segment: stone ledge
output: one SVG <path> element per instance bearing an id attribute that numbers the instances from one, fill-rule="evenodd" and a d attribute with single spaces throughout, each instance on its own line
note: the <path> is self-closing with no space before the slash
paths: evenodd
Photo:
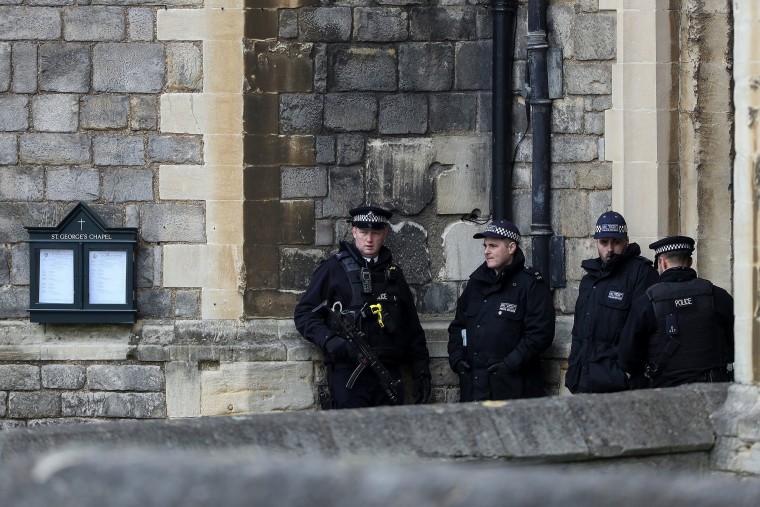
<path id="1" fill-rule="evenodd" d="M 258 452 L 276 452 L 299 456 L 342 457 L 360 456 L 412 460 L 501 460 L 531 463 L 570 463 L 580 461 L 687 453 L 709 453 L 715 442 L 715 432 L 709 418 L 710 399 L 721 396 L 727 387 L 715 385 L 597 395 L 586 395 L 497 402 L 411 406 L 301 413 L 292 412 L 230 417 L 220 417 L 90 426 L 86 428 L 68 427 L 8 431 L 0 434 L 0 460 L 10 460 L 23 455 L 33 455 L 65 446 L 80 447 L 108 442 L 109 447 L 122 448 L 136 446 L 181 450 L 245 448 Z"/>

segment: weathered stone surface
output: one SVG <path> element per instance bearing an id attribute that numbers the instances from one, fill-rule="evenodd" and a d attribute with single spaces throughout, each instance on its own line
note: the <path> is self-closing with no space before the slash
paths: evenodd
<path id="1" fill-rule="evenodd" d="M 282 198 L 325 197 L 328 191 L 327 184 L 327 169 L 324 167 L 287 167 L 282 169 L 282 181 L 281 185 L 282 193 Z"/>
<path id="2" fill-rule="evenodd" d="M 148 43 L 105 43 L 97 44 L 93 50 L 93 87 L 96 91 L 111 92 L 158 93 L 163 88 L 166 71 L 163 45 Z"/>
<path id="3" fill-rule="evenodd" d="M 469 40 L 477 38 L 476 6 L 446 7 L 412 7 L 410 15 L 410 36 L 412 40 L 436 41 L 459 40 Z"/>
<path id="4" fill-rule="evenodd" d="M 147 391 L 158 392 L 163 390 L 165 385 L 163 372 L 159 366 L 151 365 L 93 365 L 87 367 L 87 385 L 90 390 L 119 391 Z"/>
<path id="5" fill-rule="evenodd" d="M 394 139 L 370 141 L 367 146 L 367 194 L 373 196 L 372 201 L 378 205 L 412 215 L 416 214 L 433 198 L 433 184 L 428 169 L 434 155 L 433 140 L 424 138 L 414 139 Z"/>
<path id="6" fill-rule="evenodd" d="M 335 164 L 335 137 L 331 136 L 316 136 L 316 164 Z"/>
<path id="7" fill-rule="evenodd" d="M 472 239 L 473 235 L 482 229 L 474 223 L 460 221 L 447 226 L 443 233 L 444 271 L 438 275 L 442 280 L 467 280 L 472 272 L 484 261 L 482 250 L 482 244 Z"/>
<path id="8" fill-rule="evenodd" d="M 34 43 L 30 43 L 18 42 L 13 45 L 12 56 L 13 77 L 12 90 L 16 93 L 32 93 L 37 91 L 37 64 L 38 46 Z"/>
<path id="9" fill-rule="evenodd" d="M 282 248 L 280 256 L 280 286 L 287 289 L 306 290 L 314 270 L 325 257 L 324 251 L 315 249 L 304 250 L 300 249 Z"/>
<path id="10" fill-rule="evenodd" d="M 455 90 L 491 90 L 492 86 L 492 51 L 493 43 L 488 40 L 457 43 L 455 53 Z"/>
<path id="11" fill-rule="evenodd" d="M 430 283 L 423 288 L 419 297 L 419 311 L 424 314 L 429 315 L 446 315 L 447 317 L 453 314 L 455 310 L 458 294 L 457 292 L 458 288 L 456 283 Z"/>
<path id="12" fill-rule="evenodd" d="M 137 316 L 140 318 L 165 318 L 170 317 L 172 312 L 171 299 L 171 294 L 169 290 L 153 289 L 142 289 L 137 292 Z"/>
<path id="13" fill-rule="evenodd" d="M 321 212 L 317 215 L 321 218 L 344 218 L 349 216 L 348 211 L 352 208 L 359 205 L 364 201 L 363 180 L 362 167 L 351 166 L 349 167 L 333 167 L 329 169 L 328 176 L 328 183 L 330 191 L 327 197 L 322 201 Z"/>
<path id="14" fill-rule="evenodd" d="M 27 129 L 29 125 L 29 101 L 27 97 L 20 95 L 9 95 L 0 97 L 0 131 L 22 131 Z"/>
<path id="15" fill-rule="evenodd" d="M 125 95 L 89 95 L 82 98 L 82 110 L 81 127 L 88 129 L 121 129 L 127 126 L 129 115 L 129 98 Z"/>
<path id="16" fill-rule="evenodd" d="M 601 12 L 592 14 L 579 15 L 574 18 L 575 26 L 573 31 L 575 56 L 576 60 L 610 60 L 616 58 L 616 16 L 614 12 Z"/>
<path id="17" fill-rule="evenodd" d="M 177 290 L 175 296 L 174 317 L 181 318 L 199 318 L 201 310 L 201 295 L 199 290 Z"/>
<path id="18" fill-rule="evenodd" d="M 151 41 L 154 35 L 153 30 L 154 18 L 152 9 L 148 8 L 130 8 L 128 11 L 129 39 L 133 41 Z"/>
<path id="19" fill-rule="evenodd" d="M 246 78 L 251 92 L 311 92 L 314 86 L 315 72 L 318 64 L 316 56 L 312 59 L 313 44 L 288 43 L 267 41 L 256 41 L 245 53 Z"/>
<path id="20" fill-rule="evenodd" d="M 43 133 L 39 134 L 27 133 L 20 136 L 20 159 L 21 163 L 60 165 L 89 163 L 90 159 L 90 147 L 91 141 L 89 136 L 85 134 L 65 134 Z"/>
<path id="21" fill-rule="evenodd" d="M 491 163 L 490 136 L 441 136 L 434 138 L 434 161 L 440 166 L 437 178 L 437 213 L 442 214 L 469 214 L 477 209 L 484 217 L 490 214 Z"/>
<path id="22" fill-rule="evenodd" d="M 0 165 L 15 165 L 18 161 L 18 144 L 16 136 L 12 134 L 0 134 Z"/>
<path id="23" fill-rule="evenodd" d="M 51 168 L 47 169 L 46 191 L 47 198 L 52 200 L 75 201 L 81 200 L 88 201 L 94 200 L 99 197 L 100 185 L 99 174 L 97 170 L 89 167 L 62 167 L 60 168 Z"/>
<path id="24" fill-rule="evenodd" d="M 39 95 L 32 98 L 32 117 L 35 130 L 39 132 L 76 132 L 79 124 L 79 96 L 71 94 L 52 94 L 48 95 Z"/>
<path id="25" fill-rule="evenodd" d="M 574 95 L 581 95 L 596 94 L 603 95 L 610 94 L 612 90 L 612 85 L 611 66 L 599 64 L 581 64 L 577 65 L 565 65 L 565 80 L 567 93 Z"/>
<path id="26" fill-rule="evenodd" d="M 153 188 L 153 171 L 149 169 L 119 169 L 107 169 L 103 171 L 103 197 L 108 202 L 118 203 L 136 201 L 151 201 L 154 199 Z"/>
<path id="27" fill-rule="evenodd" d="M 329 94 L 325 95 L 324 126 L 328 129 L 339 132 L 364 131 L 372 130 L 376 127 L 377 101 L 373 95 L 365 94 L 350 94 Z"/>
<path id="28" fill-rule="evenodd" d="M 567 97 L 563 99 L 554 101 L 552 105 L 552 132 L 561 133 L 572 133 L 579 134 L 584 132 L 584 102 L 583 98 L 573 97 Z"/>
<path id="29" fill-rule="evenodd" d="M 598 159 L 598 138 L 594 136 L 555 136 L 552 140 L 552 161 L 557 163 L 578 162 L 589 162 Z"/>
<path id="30" fill-rule="evenodd" d="M 166 45 L 166 73 L 167 89 L 171 91 L 201 91 L 203 80 L 202 55 L 201 50 L 195 45 L 191 43 L 172 43 Z"/>
<path id="31" fill-rule="evenodd" d="M 477 108 L 476 104 L 477 98 L 474 94 L 456 93 L 430 94 L 429 101 L 429 127 L 432 132 L 469 131 L 474 131 L 477 125 Z"/>
<path id="32" fill-rule="evenodd" d="M 422 43 L 408 43 L 399 45 L 399 91 L 443 91 L 450 90 L 454 79 L 454 52 L 452 46 L 447 43 L 435 43 L 426 42 Z"/>
<path id="33" fill-rule="evenodd" d="M 202 138 L 199 136 L 156 136 L 149 136 L 147 156 L 149 160 L 156 162 L 176 164 L 197 164 L 202 162 Z"/>
<path id="34" fill-rule="evenodd" d="M 298 12 L 294 9 L 278 9 L 278 36 L 283 39 L 293 39 L 298 37 Z"/>
<path id="35" fill-rule="evenodd" d="M 44 91 L 61 92 L 78 92 L 83 93 L 90 91 L 90 77 L 91 67 L 89 46 L 83 44 L 65 43 L 50 43 L 39 46 L 39 88 Z"/>
<path id="36" fill-rule="evenodd" d="M 201 410 L 203 415 L 213 415 L 260 412 L 278 410 L 303 410 L 311 408 L 314 403 L 313 380 L 313 367 L 309 361 L 293 362 L 222 363 L 218 371 L 203 371 L 201 375 Z"/>
<path id="37" fill-rule="evenodd" d="M 149 418 L 165 418 L 165 398 L 163 394 L 157 393 L 138 393 L 82 392 L 80 393 L 62 393 L 62 416 L 67 417 L 95 417 L 144 419 Z"/>
<path id="38" fill-rule="evenodd" d="M 41 373 L 42 387 L 49 389 L 80 389 L 84 387 L 85 379 L 85 368 L 80 365 L 58 364 L 41 365 Z"/>
<path id="39" fill-rule="evenodd" d="M 145 156 L 144 139 L 140 136 L 105 136 L 99 135 L 94 138 L 93 143 L 93 160 L 95 165 L 138 166 L 144 165 L 145 161 Z"/>
<path id="40" fill-rule="evenodd" d="M 362 162 L 365 148 L 365 140 L 363 135 L 342 134 L 337 136 L 336 153 L 336 161 L 338 165 L 348 165 L 359 164 Z"/>
<path id="41" fill-rule="evenodd" d="M 34 203 L 6 203 L 0 202 L 0 243 L 13 243 L 22 242 L 28 240 L 28 233 L 23 226 L 50 226 L 55 225 L 60 218 L 59 213 L 55 206 L 50 204 Z"/>
<path id="42" fill-rule="evenodd" d="M 141 236 L 144 240 L 150 242 L 178 241 L 185 242 L 201 242 L 205 241 L 204 211 L 202 205 L 184 204 L 147 204 L 140 207 Z"/>
<path id="43" fill-rule="evenodd" d="M 7 391 L 31 391 L 40 389 L 40 370 L 39 366 L 18 364 L 4 364 L 0 366 L 0 390 Z"/>
<path id="44" fill-rule="evenodd" d="M 0 285 L 5 285 L 9 284 L 10 280 L 10 271 L 9 252 L 4 248 L 0 248 Z"/>
<path id="45" fill-rule="evenodd" d="M 381 134 L 424 134 L 427 130 L 428 108 L 428 101 L 426 96 L 422 94 L 394 94 L 380 98 L 378 130 Z"/>
<path id="46" fill-rule="evenodd" d="M 397 86 L 397 59 L 395 50 L 391 48 L 333 45 L 328 48 L 328 68 L 327 85 L 330 92 L 353 91 L 395 91 Z"/>
<path id="47" fill-rule="evenodd" d="M 353 38 L 358 41 L 379 42 L 401 41 L 406 40 L 408 33 L 408 15 L 407 11 L 397 8 L 385 8 L 359 7 L 354 9 L 353 16 Z"/>
<path id="48" fill-rule="evenodd" d="M 322 126 L 324 102 L 324 96 L 320 94 L 281 94 L 279 110 L 280 131 L 285 134 L 292 133 L 307 133 L 316 134 L 320 132 Z"/>
<path id="49" fill-rule="evenodd" d="M 131 114 L 130 117 L 130 129 L 135 130 L 156 130 L 158 121 L 158 102 L 156 96 L 131 96 L 129 100 Z"/>
<path id="50" fill-rule="evenodd" d="M 44 180 L 44 169 L 40 167 L 23 167 L 12 166 L 8 167 L 3 167 L 0 171 L 0 201 L 41 201 L 44 195 L 44 188 L 42 184 Z"/>
<path id="51" fill-rule="evenodd" d="M 64 29 L 63 30 L 64 40 L 71 41 L 121 41 L 125 35 L 125 10 L 117 7 L 77 7 L 63 10 Z"/>
<path id="52" fill-rule="evenodd" d="M 48 40 L 60 38 L 61 33 L 61 19 L 59 10 L 51 7 L 22 7 L 0 6 L 0 33 L 4 40 Z"/>
<path id="53" fill-rule="evenodd" d="M 61 414 L 61 397 L 59 392 L 11 392 L 8 397 L 8 416 L 15 418 L 59 417 Z"/>
<path id="54" fill-rule="evenodd" d="M 26 310 L 29 304 L 29 287 L 24 287 L 9 286 L 11 287 L 0 287 L 0 318 L 9 318 L 13 319 L 22 318 L 28 318 L 29 314 Z"/>
<path id="55" fill-rule="evenodd" d="M 11 79 L 11 45 L 6 42 L 0 42 L 0 92 L 6 92 L 9 90 Z"/>
<path id="56" fill-rule="evenodd" d="M 420 224 L 410 221 L 404 221 L 392 225 L 392 231 L 386 240 L 386 244 L 392 250 L 394 260 L 403 268 L 405 277 L 410 284 L 425 284 L 431 282 L 429 251 L 427 247 L 427 232 Z"/>
<path id="57" fill-rule="evenodd" d="M 349 41 L 351 33 L 351 9 L 348 7 L 323 7 L 311 8 L 307 7 L 301 9 L 299 13 L 299 31 L 302 39 L 307 41 L 318 42 L 330 42 Z"/>

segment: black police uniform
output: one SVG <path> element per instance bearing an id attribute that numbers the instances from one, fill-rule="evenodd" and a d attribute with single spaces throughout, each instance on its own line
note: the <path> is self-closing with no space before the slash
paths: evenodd
<path id="1" fill-rule="evenodd" d="M 694 382 L 718 382 L 730 380 L 725 366 L 733 361 L 733 298 L 723 289 L 706 280 L 699 278 L 693 269 L 686 267 L 674 267 L 662 272 L 659 282 L 636 300 L 620 340 L 619 364 L 627 371 L 633 374 L 645 372 L 648 365 L 651 387 L 669 387 Z"/>
<path id="2" fill-rule="evenodd" d="M 634 300 L 645 292 L 648 287 L 657 282 L 658 275 L 651 262 L 640 255 L 641 251 L 638 244 L 630 242 L 623 253 L 604 265 L 599 258 L 585 260 L 580 264 L 587 273 L 581 281 L 575 309 L 571 349 L 565 383 L 566 387 L 573 393 L 586 392 L 613 392 L 627 389 L 629 384 L 624 371 L 618 364 L 618 345 L 621 332 Z"/>
<path id="3" fill-rule="evenodd" d="M 386 246 L 381 247 L 376 262 L 372 263 L 364 259 L 353 243 L 341 242 L 338 253 L 321 264 L 315 272 L 310 285 L 296 306 L 294 318 L 297 329 L 307 340 L 317 345 L 325 352 L 328 374 L 328 382 L 334 401 L 335 408 L 346 408 L 388 405 L 393 404 L 376 376 L 370 368 L 366 368 L 359 376 L 352 389 L 347 389 L 346 384 L 357 363 L 349 355 L 342 354 L 338 357 L 331 357 L 327 350 L 326 343 L 337 334 L 325 321 L 323 315 L 311 311 L 326 300 L 330 305 L 340 301 L 344 310 L 359 310 L 363 303 L 380 303 L 386 312 L 384 328 L 380 327 L 377 317 L 370 313 L 361 320 L 361 329 L 366 335 L 366 340 L 381 361 L 395 378 L 400 379 L 399 364 L 410 363 L 415 384 L 427 378 L 429 390 L 429 356 L 424 333 L 415 308 L 413 296 L 400 267 L 393 264 L 390 250 Z M 355 301 L 356 283 L 352 284 L 345 266 L 347 261 L 354 261 L 347 263 L 369 268 L 372 280 L 372 294 L 363 297 L 361 302 Z M 403 401 L 403 392 L 399 398 Z"/>
<path id="4" fill-rule="evenodd" d="M 517 248 L 512 261 L 497 274 L 484 263 L 472 273 L 457 305 L 455 318 L 448 328 L 449 336 L 448 349 L 450 366 L 459 375 L 461 401 L 496 400 L 543 396 L 545 392 L 540 357 L 553 341 L 555 326 L 555 313 L 549 289 L 537 271 L 525 267 L 525 258 L 521 249 Z M 505 368 L 488 368 L 501 363 L 507 364 Z M 469 365 L 470 369 L 464 369 L 462 360 Z M 463 330 L 466 334 L 466 347 L 463 338 Z"/>

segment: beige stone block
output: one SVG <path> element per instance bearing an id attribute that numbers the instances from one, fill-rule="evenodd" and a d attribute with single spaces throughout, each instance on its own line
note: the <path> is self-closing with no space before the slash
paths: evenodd
<path id="1" fill-rule="evenodd" d="M 599 0 L 599 10 L 617 10 L 622 8 L 622 0 Z"/>
<path id="2" fill-rule="evenodd" d="M 210 70 L 204 74 L 204 93 L 223 93 L 242 94 L 244 81 L 244 63 L 242 40 L 223 41 L 215 40 L 203 43 L 203 61 L 204 69 Z"/>
<path id="3" fill-rule="evenodd" d="M 194 361 L 170 361 L 165 364 L 166 397 L 167 413 L 167 418 L 197 417 L 201 415 L 200 405 L 201 391 L 200 385 L 201 376 L 198 363 Z"/>
<path id="4" fill-rule="evenodd" d="M 467 280 L 469 276 L 484 260 L 482 241 L 473 239 L 474 234 L 481 231 L 482 227 L 472 223 L 459 221 L 447 226 L 442 234 L 444 257 L 445 264 L 438 276 L 443 280 L 451 280 L 458 281 Z"/>
<path id="5" fill-rule="evenodd" d="M 203 416 L 230 414 L 253 413 L 288 410 L 307 410 L 313 408 L 315 401 L 313 386 L 313 364 L 309 361 L 301 362 L 268 362 L 222 363 L 218 371 L 201 371 L 201 411 Z"/>
<path id="6" fill-rule="evenodd" d="M 677 160 L 678 155 L 677 142 L 674 147 L 673 141 L 677 139 L 677 123 L 675 114 L 668 111 L 625 110 L 623 114 L 623 139 L 624 160 L 629 161 L 665 162 Z"/>
<path id="7" fill-rule="evenodd" d="M 126 360 L 129 349 L 129 342 L 132 331 L 130 327 L 120 326 L 99 326 L 95 327 L 74 325 L 64 326 L 31 324 L 11 321 L 0 321 L 0 360 L 7 361 L 27 360 L 42 361 L 111 361 Z"/>
<path id="8" fill-rule="evenodd" d="M 678 0 L 622 0 L 622 8 L 626 10 L 640 10 L 644 11 L 663 10 L 670 10 L 678 8 Z"/>
<path id="9" fill-rule="evenodd" d="M 624 161 L 616 161 L 612 163 L 612 189 L 611 206 L 613 210 L 620 210 L 624 209 L 625 203 L 624 186 L 625 188 L 625 169 L 626 165 Z"/>
<path id="10" fill-rule="evenodd" d="M 159 169 L 159 197 L 163 200 L 242 200 L 243 171 L 241 166 L 189 166 L 161 165 Z"/>
<path id="11" fill-rule="evenodd" d="M 179 133 L 200 134 L 204 133 L 225 134 L 238 134 L 242 132 L 243 104 L 242 96 L 237 94 L 162 94 L 160 100 L 161 122 L 161 130 L 165 133 Z"/>
<path id="12" fill-rule="evenodd" d="M 646 110 L 665 109 L 671 109 L 675 103 L 677 89 L 674 85 L 674 74 L 677 70 L 677 66 L 673 64 L 643 63 L 630 63 L 626 64 L 613 66 L 613 103 L 617 107 L 622 107 L 626 109 L 642 109 Z"/>
<path id="13" fill-rule="evenodd" d="M 239 200 L 211 200 L 206 202 L 206 214 L 207 240 L 208 244 L 218 244 L 223 245 L 227 244 L 238 245 L 243 245 L 243 203 L 242 198 Z"/>
<path id="14" fill-rule="evenodd" d="M 242 268 L 242 247 L 235 245 L 197 245 L 173 244 L 163 246 L 163 262 L 164 270 L 163 275 L 164 287 L 198 287 L 236 290 L 240 283 L 239 274 Z"/>
<path id="15" fill-rule="evenodd" d="M 215 134 L 208 134 L 204 135 L 204 160 L 208 166 L 219 166 L 230 165 L 242 167 L 243 163 L 243 133 L 225 135 Z"/>
<path id="16" fill-rule="evenodd" d="M 245 0 L 205 0 L 204 4 L 206 8 L 214 8 L 237 9 L 241 9 L 245 7 Z"/>
<path id="17" fill-rule="evenodd" d="M 244 33 L 244 10 L 240 8 L 223 8 L 188 9 L 158 9 L 156 18 L 157 40 L 219 40 L 240 41 Z"/>
<path id="18" fill-rule="evenodd" d="M 619 34 L 618 39 L 618 63 L 669 63 L 678 61 L 677 42 L 673 35 L 677 33 L 677 11 L 665 10 L 641 10 L 624 10 L 619 14 L 618 19 Z"/>
<path id="19" fill-rule="evenodd" d="M 603 158 L 607 161 L 619 161 L 623 160 L 624 154 L 624 143 L 623 126 L 624 110 L 617 108 L 604 110 L 605 153 Z M 615 187 L 613 178 L 613 190 Z"/>
<path id="20" fill-rule="evenodd" d="M 623 204 L 620 211 L 626 219 L 629 229 L 629 235 L 632 241 L 638 242 L 642 247 L 643 255 L 652 257 L 645 246 L 668 234 L 669 212 L 669 165 L 650 162 L 626 162 L 624 169 Z"/>
<path id="21" fill-rule="evenodd" d="M 482 137 L 452 137 L 446 136 L 433 138 L 433 149 L 435 153 L 435 161 L 442 165 L 450 166 L 451 170 L 443 172 L 437 179 L 438 202 L 436 211 L 440 214 L 467 214 L 476 209 L 480 210 L 482 215 L 486 216 L 490 214 L 491 177 L 491 143 L 490 138 Z"/>
<path id="22" fill-rule="evenodd" d="M 242 294 L 236 289 L 217 289 L 203 288 L 201 292 L 202 301 L 201 306 L 201 314 L 203 319 L 238 319 L 243 316 L 244 308 L 244 302 Z"/>

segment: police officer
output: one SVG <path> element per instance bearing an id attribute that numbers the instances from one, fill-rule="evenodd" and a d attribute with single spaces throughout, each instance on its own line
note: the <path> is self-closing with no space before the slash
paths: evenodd
<path id="1" fill-rule="evenodd" d="M 399 266 L 393 263 L 391 251 L 383 245 L 388 233 L 391 212 L 375 206 L 362 206 L 350 210 L 353 242 L 342 241 L 336 254 L 322 263 L 315 272 L 309 286 L 296 306 L 294 318 L 297 329 L 304 338 L 320 347 L 325 353 L 329 387 L 334 408 L 364 407 L 395 404 L 371 368 L 365 368 L 350 389 L 347 384 L 360 359 L 355 348 L 332 326 L 324 313 L 312 311 L 325 301 L 330 305 L 340 302 L 343 310 L 354 313 L 369 345 L 396 381 L 400 379 L 399 364 L 406 363 L 411 365 L 414 387 L 413 398 L 416 403 L 427 403 L 431 393 L 429 358 L 424 332 L 420 324 L 411 291 Z M 382 312 L 375 314 L 366 310 L 367 306 L 381 304 Z M 363 315 L 356 314 L 363 306 L 365 310 Z M 399 402 L 403 401 L 403 391 L 399 396 Z"/>
<path id="2" fill-rule="evenodd" d="M 493 220 L 482 233 L 474 234 L 474 239 L 483 239 L 485 262 L 472 273 L 466 286 L 457 303 L 455 318 L 448 328 L 449 336 L 448 348 L 450 368 L 459 375 L 461 401 L 496 400 L 544 396 L 544 384 L 539 357 L 553 342 L 555 323 L 554 309 L 549 289 L 538 272 L 525 266 L 525 256 L 519 247 L 520 233 L 516 226 L 508 220 Z"/>
<path id="3" fill-rule="evenodd" d="M 733 298 L 723 289 L 704 279 L 698 278 L 695 270 L 691 268 L 695 241 L 687 236 L 674 236 L 664 238 L 649 245 L 654 250 L 660 280 L 637 299 L 620 340 L 620 365 L 631 374 L 643 372 L 651 381 L 651 387 L 668 387 L 694 382 L 721 382 L 730 380 L 729 366 L 733 361 Z"/>
<path id="4" fill-rule="evenodd" d="M 621 391 L 629 388 L 631 384 L 624 371 L 618 364 L 618 346 L 621 331 L 631 309 L 632 302 L 657 280 L 657 273 L 650 261 L 640 255 L 641 250 L 638 244 L 629 242 L 627 223 L 621 215 L 613 210 L 602 214 L 597 220 L 594 238 L 599 257 L 582 261 L 581 266 L 586 272 L 581 281 L 575 308 L 571 347 L 565 385 L 572 393 L 595 393 Z M 637 384 L 643 381 L 640 376 L 631 380 Z"/>

